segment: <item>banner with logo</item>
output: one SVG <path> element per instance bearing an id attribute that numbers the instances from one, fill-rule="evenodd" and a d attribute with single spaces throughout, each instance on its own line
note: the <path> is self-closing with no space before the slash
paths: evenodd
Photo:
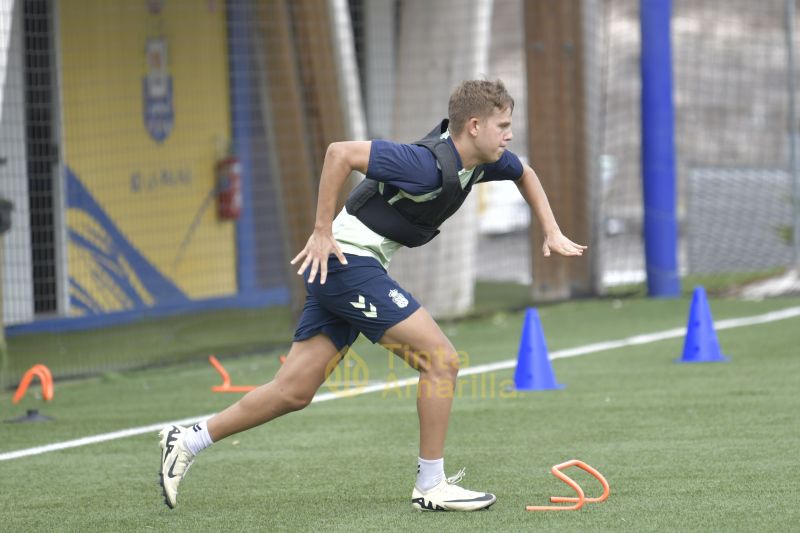
<path id="1" fill-rule="evenodd" d="M 61 85 L 68 233 L 68 265 L 71 315 L 92 315 L 236 294 L 235 222 L 217 219 L 214 168 L 230 143 L 230 123 L 225 8 L 223 1 L 129 0 L 122 2 L 103 0 L 62 0 L 58 6 Z"/>

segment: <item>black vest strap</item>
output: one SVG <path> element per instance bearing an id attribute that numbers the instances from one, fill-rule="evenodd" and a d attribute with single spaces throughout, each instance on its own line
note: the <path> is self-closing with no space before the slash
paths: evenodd
<path id="1" fill-rule="evenodd" d="M 449 123 L 448 119 L 444 119 L 442 122 L 422 139 L 413 143 L 413 144 L 425 147 L 433 153 L 441 169 L 442 175 L 442 191 L 440 195 L 449 200 L 455 196 L 459 195 L 462 190 L 458 174 L 460 170 L 456 154 L 446 139 L 441 139 L 441 135 L 446 131 Z"/>

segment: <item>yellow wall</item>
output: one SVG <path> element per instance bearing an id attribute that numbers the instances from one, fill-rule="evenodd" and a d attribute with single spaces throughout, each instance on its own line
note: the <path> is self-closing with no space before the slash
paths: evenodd
<path id="1" fill-rule="evenodd" d="M 65 159 L 69 168 L 108 219 L 100 224 L 102 217 L 75 199 L 68 206 L 68 224 L 73 235 L 92 240 L 91 231 L 100 231 L 106 241 L 126 240 L 143 261 L 190 299 L 235 294 L 236 288 L 235 223 L 217 219 L 215 200 L 208 198 L 215 185 L 214 164 L 228 146 L 230 131 L 227 50 L 224 1 L 124 0 L 63 0 L 58 3 Z M 97 275 L 98 268 L 110 269 L 140 293 L 139 305 L 155 305 L 163 298 L 139 279 L 143 274 L 136 260 L 125 255 L 125 246 L 107 246 L 102 254 L 83 244 L 83 239 L 69 239 L 69 272 L 73 299 L 79 293 L 94 302 L 93 313 L 137 307 L 136 299 L 114 296 L 118 291 L 106 276 Z M 149 133 L 144 120 L 144 79 L 148 72 L 145 52 L 148 39 L 162 39 L 167 48 L 167 73 L 171 79 L 173 123 L 170 133 L 161 142 Z M 86 216 L 97 219 L 97 225 L 86 224 Z M 101 230 L 87 230 L 99 225 Z"/>

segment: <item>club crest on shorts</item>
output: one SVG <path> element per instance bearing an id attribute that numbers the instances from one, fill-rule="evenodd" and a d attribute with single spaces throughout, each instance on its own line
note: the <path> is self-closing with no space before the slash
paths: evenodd
<path id="1" fill-rule="evenodd" d="M 399 308 L 405 308 L 409 302 L 407 298 L 396 289 L 392 289 L 388 294 L 391 299 Z"/>

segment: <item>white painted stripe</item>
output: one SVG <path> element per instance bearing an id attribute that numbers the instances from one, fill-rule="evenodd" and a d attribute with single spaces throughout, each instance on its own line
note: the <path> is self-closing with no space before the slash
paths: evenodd
<path id="1" fill-rule="evenodd" d="M 172 424 L 189 425 L 211 417 L 213 414 L 198 416 L 85 437 L 78 439 L 4 453 L 0 454 L 0 462 L 72 448 L 149 433 L 155 433 L 165 426 Z M 653 333 L 638 335 L 618 340 L 602 342 L 551 352 L 550 359 L 556 359 L 573 357 L 631 346 L 646 344 L 679 337 L 685 335 L 685 328 L 676 328 Z M 800 306 L 753 316 L 722 320 L 715 323 L 715 330 L 721 330 L 763 324 L 792 318 L 800 317 Z M 375 383 L 362 388 L 347 389 L 342 391 L 319 394 L 314 398 L 313 403 L 323 402 L 381 391 L 391 390 L 416 384 L 417 377 L 400 380 Z M 459 377 L 486 373 L 516 367 L 516 358 L 467 368 L 459 370 Z"/>
<path id="2" fill-rule="evenodd" d="M 151 432 L 155 433 L 162 429 L 165 425 L 173 424 L 184 425 L 188 425 L 211 417 L 213 414 L 168 422 L 133 428 L 81 438 L 73 440 L 41 446 L 0 454 L 0 461 L 14 459 L 77 447 L 134 436 Z"/>

